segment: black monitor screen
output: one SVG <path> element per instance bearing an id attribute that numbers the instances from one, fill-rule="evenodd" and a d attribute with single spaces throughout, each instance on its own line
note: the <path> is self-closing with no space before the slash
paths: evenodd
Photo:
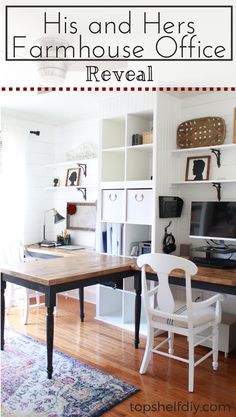
<path id="1" fill-rule="evenodd" d="M 214 202 L 192 202 L 191 211 L 190 233 L 190 237 L 229 240 L 236 240 L 236 202 Z"/>

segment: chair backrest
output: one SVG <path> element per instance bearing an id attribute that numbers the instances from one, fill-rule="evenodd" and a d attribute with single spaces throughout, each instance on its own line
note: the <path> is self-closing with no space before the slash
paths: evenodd
<path id="1" fill-rule="evenodd" d="M 23 262 L 24 260 L 24 248 L 22 242 L 18 239 L 14 239 L 16 240 L 12 240 L 6 241 L 2 243 L 1 254 L 1 263 L 10 265 L 19 264 Z"/>
<path id="2" fill-rule="evenodd" d="M 163 312 L 172 314 L 175 310 L 175 302 L 169 285 L 169 281 L 168 277 L 173 269 L 180 269 L 184 271 L 186 283 L 186 298 L 188 313 L 191 312 L 192 301 L 191 286 L 191 275 L 195 275 L 198 269 L 196 265 L 192 262 L 183 258 L 172 255 L 157 253 L 151 254 L 144 254 L 138 257 L 137 261 L 137 265 L 142 268 L 142 283 L 144 302 L 148 308 L 152 308 L 148 295 L 145 267 L 147 264 L 151 267 L 153 271 L 157 273 L 158 279 L 158 288 L 157 295 L 158 309 Z"/>

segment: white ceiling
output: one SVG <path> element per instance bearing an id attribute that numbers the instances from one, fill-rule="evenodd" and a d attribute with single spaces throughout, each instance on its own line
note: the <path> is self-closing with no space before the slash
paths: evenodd
<path id="1" fill-rule="evenodd" d="M 105 92 L 51 92 L 40 94 L 36 92 L 24 92 L 2 92 L 0 96 L 0 107 L 3 115 L 7 114 L 11 116 L 19 117 L 25 119 L 29 119 L 53 125 L 59 125 L 83 119 L 99 117 L 99 108 L 102 102 L 112 97 L 116 96 L 117 93 Z M 180 98 L 187 98 L 196 95 L 202 94 L 202 92 L 170 92 L 168 93 Z M 120 91 L 119 95 L 128 94 Z"/>
<path id="2" fill-rule="evenodd" d="M 40 94 L 29 92 L 7 92 L 5 93 L 1 93 L 1 106 L 2 114 L 8 114 L 14 116 L 20 116 L 23 118 L 28 118 L 50 124 L 57 125 L 67 123 L 81 119 L 98 116 L 99 103 L 106 98 L 104 93 L 80 92 L 53 92 Z"/>

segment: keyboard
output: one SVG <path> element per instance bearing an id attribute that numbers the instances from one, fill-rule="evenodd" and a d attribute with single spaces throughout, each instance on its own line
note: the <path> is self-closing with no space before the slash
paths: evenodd
<path id="1" fill-rule="evenodd" d="M 201 266 L 213 268 L 218 268 L 227 269 L 236 268 L 236 260 L 226 259 L 220 258 L 216 258 L 208 259 L 201 257 L 194 257 L 190 259 L 192 260 L 190 261 L 194 262 L 197 266 Z"/>

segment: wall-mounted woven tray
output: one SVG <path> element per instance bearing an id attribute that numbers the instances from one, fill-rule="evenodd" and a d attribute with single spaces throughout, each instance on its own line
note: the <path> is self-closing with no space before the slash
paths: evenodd
<path id="1" fill-rule="evenodd" d="M 183 122 L 179 125 L 177 131 L 177 146 L 180 148 L 191 148 L 207 146 L 219 145 L 224 143 L 226 132 L 225 120 L 220 117 L 205 117 L 203 118 L 194 119 Z"/>

